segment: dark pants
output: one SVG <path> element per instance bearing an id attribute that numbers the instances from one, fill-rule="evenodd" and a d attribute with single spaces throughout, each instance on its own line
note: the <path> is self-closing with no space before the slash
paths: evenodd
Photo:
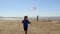
<path id="1" fill-rule="evenodd" d="M 28 26 L 26 27 L 24 27 L 25 34 L 27 34 Z"/>
<path id="2" fill-rule="evenodd" d="M 27 31 L 28 29 L 28 27 L 24 27 L 24 31 Z"/>

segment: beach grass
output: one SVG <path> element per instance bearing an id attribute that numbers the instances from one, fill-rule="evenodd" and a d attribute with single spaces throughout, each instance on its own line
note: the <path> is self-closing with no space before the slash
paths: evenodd
<path id="1" fill-rule="evenodd" d="M 39 19 L 38 21 L 35 19 L 30 19 L 31 23 L 32 24 L 29 24 L 28 30 L 28 34 L 60 34 L 60 20 L 55 20 L 51 19 L 45 20 L 47 19 Z M 0 20 L 0 34 L 25 34 L 23 28 L 23 26 L 21 22 L 23 20 Z"/>

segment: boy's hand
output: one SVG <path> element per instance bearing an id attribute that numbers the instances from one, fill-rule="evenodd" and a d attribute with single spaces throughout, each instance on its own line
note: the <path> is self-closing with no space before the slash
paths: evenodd
<path id="1" fill-rule="evenodd" d="M 31 22 L 28 23 L 31 24 Z"/>

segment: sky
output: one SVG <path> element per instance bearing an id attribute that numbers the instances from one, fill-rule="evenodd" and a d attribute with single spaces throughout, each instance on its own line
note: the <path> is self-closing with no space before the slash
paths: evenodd
<path id="1" fill-rule="evenodd" d="M 0 16 L 7 17 L 22 17 L 26 15 L 30 17 L 36 17 L 38 15 L 41 17 L 49 17 L 60 16 L 60 0 L 0 0 Z M 35 7 L 37 9 L 32 8 Z"/>

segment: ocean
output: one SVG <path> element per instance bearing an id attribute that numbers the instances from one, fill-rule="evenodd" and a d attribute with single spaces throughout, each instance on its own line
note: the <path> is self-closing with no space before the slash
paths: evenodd
<path id="1" fill-rule="evenodd" d="M 24 18 L 18 17 L 0 17 L 0 20 L 22 20 Z"/>
<path id="2" fill-rule="evenodd" d="M 0 20 L 23 20 L 23 17 L 0 17 Z M 39 17 L 39 19 L 60 19 L 60 17 Z M 31 19 L 36 19 L 36 17 L 30 17 L 32 18 L 28 18 Z"/>

